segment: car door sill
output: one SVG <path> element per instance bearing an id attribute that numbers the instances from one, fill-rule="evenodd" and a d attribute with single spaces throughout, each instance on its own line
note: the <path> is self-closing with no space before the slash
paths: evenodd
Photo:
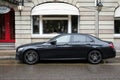
<path id="1" fill-rule="evenodd" d="M 43 58 L 39 60 L 85 60 L 87 58 L 45 58 L 43 59 Z"/>

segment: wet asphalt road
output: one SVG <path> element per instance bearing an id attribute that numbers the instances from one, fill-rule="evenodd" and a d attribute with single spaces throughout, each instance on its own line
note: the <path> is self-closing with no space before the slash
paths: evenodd
<path id="1" fill-rule="evenodd" d="M 15 60 L 0 60 L 0 80 L 120 80 L 120 59 L 113 59 L 109 60 L 106 60 L 105 63 L 101 63 L 96 65 L 90 64 L 85 61 L 80 62 L 78 61 L 67 61 L 63 62 L 59 61 L 55 62 L 51 61 L 43 61 L 40 63 L 33 65 L 27 65 L 19 62 Z"/>

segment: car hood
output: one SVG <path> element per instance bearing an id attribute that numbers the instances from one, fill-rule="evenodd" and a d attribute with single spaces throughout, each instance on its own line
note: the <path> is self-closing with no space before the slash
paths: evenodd
<path id="1" fill-rule="evenodd" d="M 38 42 L 36 43 L 31 43 L 22 45 L 18 47 L 17 48 L 17 49 L 22 47 L 35 46 L 39 46 L 45 43 L 46 42 Z"/>

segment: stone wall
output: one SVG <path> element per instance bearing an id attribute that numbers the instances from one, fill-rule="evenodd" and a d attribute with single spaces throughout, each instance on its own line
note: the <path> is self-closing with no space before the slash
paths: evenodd
<path id="1" fill-rule="evenodd" d="M 32 25 L 31 24 L 31 11 L 34 6 L 44 2 L 51 1 L 55 1 L 53 0 L 25 0 L 24 8 L 21 14 L 21 17 L 18 11 L 17 10 L 15 14 L 16 16 L 16 22 L 15 20 L 16 26 L 16 46 L 23 44 L 34 42 L 42 41 L 47 40 L 49 39 L 32 38 L 31 33 L 32 32 L 31 29 Z M 79 33 L 85 33 L 95 35 L 95 5 L 94 0 L 58 0 L 56 1 L 61 1 L 69 3 L 74 5 L 78 7 L 80 11 L 80 15 L 79 18 L 80 16 L 79 29 Z M 118 6 L 117 1 L 118 0 L 102 0 L 103 6 L 102 10 L 99 15 L 99 26 L 100 38 L 105 40 L 114 41 L 114 11 L 117 6 Z"/>

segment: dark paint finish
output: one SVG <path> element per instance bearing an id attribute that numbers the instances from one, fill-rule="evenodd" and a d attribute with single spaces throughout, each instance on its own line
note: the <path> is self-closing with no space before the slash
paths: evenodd
<path id="1" fill-rule="evenodd" d="M 88 59 L 88 55 L 91 51 L 96 50 L 100 52 L 102 56 L 102 59 L 113 58 L 116 56 L 116 52 L 113 46 L 113 43 L 111 42 L 101 40 L 93 36 L 85 34 L 61 34 L 63 35 L 59 35 L 53 38 L 47 42 L 39 43 L 35 43 L 23 45 L 18 47 L 16 51 L 16 58 L 21 61 L 24 61 L 24 54 L 29 50 L 33 50 L 37 52 L 39 56 L 39 59 L 42 60 L 71 60 L 86 59 L 86 60 Z"/>

